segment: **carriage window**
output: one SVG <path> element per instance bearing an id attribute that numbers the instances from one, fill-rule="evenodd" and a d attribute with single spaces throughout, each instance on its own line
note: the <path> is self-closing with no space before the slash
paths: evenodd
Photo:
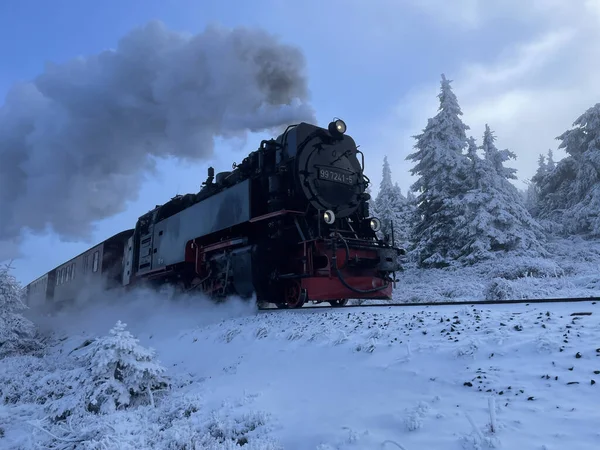
<path id="1" fill-rule="evenodd" d="M 97 272 L 98 271 L 99 261 L 99 251 L 95 251 L 93 255 L 93 259 L 92 270 L 93 272 Z"/>

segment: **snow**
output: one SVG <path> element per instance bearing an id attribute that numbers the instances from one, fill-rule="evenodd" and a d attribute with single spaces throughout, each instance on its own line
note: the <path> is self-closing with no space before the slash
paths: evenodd
<path id="1" fill-rule="evenodd" d="M 120 298 L 36 321 L 48 338 L 44 353 L 0 359 L 0 445 L 2 449 L 64 448 L 173 449 L 178 448 L 245 449 L 471 449 L 504 448 L 551 449 L 574 448 L 581 450 L 598 448 L 600 413 L 597 408 L 600 385 L 600 304 L 595 303 L 516 305 L 371 307 L 262 311 L 235 299 L 217 306 L 199 298 L 168 300 L 146 292 L 138 292 L 135 298 Z M 156 393 L 154 407 L 147 403 L 106 414 L 84 413 L 53 424 L 51 411 L 82 399 L 64 386 L 91 345 L 81 346 L 96 337 L 106 337 L 119 320 L 161 363 L 172 387 Z M 560 248 L 573 252 L 539 267 L 538 278 L 558 268 L 568 272 L 565 261 L 578 253 L 589 259 L 571 263 L 574 271 L 586 266 L 590 275 L 599 264 L 592 247 L 565 242 Z M 459 292 L 470 273 L 450 273 L 436 285 Z M 509 281 L 521 272 L 498 263 L 494 275 Z M 421 271 L 433 277 L 435 270 Z M 553 279 L 534 278 L 547 283 Z M 472 277 L 470 287 L 479 282 Z"/>
<path id="2" fill-rule="evenodd" d="M 421 270 L 412 264 L 406 264 L 406 270 L 398 275 L 400 281 L 394 291 L 394 302 L 431 302 L 457 300 L 472 301 L 486 299 L 491 300 L 589 297 L 600 296 L 600 241 L 574 236 L 567 238 L 557 238 L 549 237 L 545 245 L 551 257 L 545 258 L 525 257 L 499 251 L 495 258 L 470 266 L 455 265 L 445 268 Z M 382 303 L 379 301 L 368 301 L 367 303 Z"/>

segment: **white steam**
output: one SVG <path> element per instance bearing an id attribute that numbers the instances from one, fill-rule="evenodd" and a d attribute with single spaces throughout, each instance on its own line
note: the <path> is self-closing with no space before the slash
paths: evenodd
<path id="1" fill-rule="evenodd" d="M 89 238 L 93 222 L 123 212 L 127 201 L 137 197 L 143 177 L 154 170 L 156 158 L 172 157 L 200 160 L 212 156 L 215 137 L 243 137 L 248 132 L 265 131 L 303 120 L 314 120 L 314 112 L 309 104 L 304 57 L 298 49 L 279 43 L 276 38 L 262 31 L 240 28 L 231 30 L 212 27 L 197 35 L 183 35 L 169 30 L 159 22 L 153 22 L 129 33 L 120 40 L 116 49 L 88 57 L 74 59 L 63 64 L 49 64 L 44 72 L 32 81 L 12 86 L 0 110 L 0 261 L 14 256 L 24 228 L 39 234 L 51 229 L 64 239 Z"/>
<path id="2" fill-rule="evenodd" d="M 140 288 L 129 291 L 88 291 L 77 299 L 77 304 L 66 307 L 62 311 L 45 314 L 32 309 L 27 312 L 27 316 L 37 325 L 43 334 L 50 333 L 59 336 L 87 335 L 91 338 L 97 336 L 106 334 L 119 320 L 127 324 L 127 328 L 135 334 L 143 333 L 152 335 L 154 339 L 170 338 L 182 331 L 204 326 L 231 318 L 255 315 L 258 311 L 255 300 L 245 300 L 233 297 L 222 303 L 217 303 L 202 294 L 174 295 L 163 292 Z"/>

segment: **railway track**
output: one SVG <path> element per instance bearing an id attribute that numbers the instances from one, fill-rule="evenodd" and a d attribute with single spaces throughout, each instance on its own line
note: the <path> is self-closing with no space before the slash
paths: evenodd
<path id="1" fill-rule="evenodd" d="M 416 303 L 387 303 L 364 305 L 348 305 L 341 307 L 333 307 L 327 304 L 319 305 L 306 305 L 298 309 L 279 309 L 274 306 L 264 307 L 259 308 L 260 310 L 297 311 L 309 309 L 331 309 L 340 310 L 350 308 L 396 307 L 412 307 L 435 306 L 455 306 L 466 305 L 470 306 L 500 304 L 531 304 L 554 303 L 568 303 L 591 302 L 595 304 L 600 301 L 600 297 L 574 297 L 572 298 L 556 298 L 534 299 L 495 300 L 465 301 L 420 302 Z"/>

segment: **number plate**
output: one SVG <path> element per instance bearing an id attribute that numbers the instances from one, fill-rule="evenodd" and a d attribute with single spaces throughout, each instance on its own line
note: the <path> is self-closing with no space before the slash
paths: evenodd
<path id="1" fill-rule="evenodd" d="M 354 175 L 342 170 L 337 169 L 333 168 L 318 168 L 318 178 L 323 180 L 335 182 L 343 184 L 352 185 L 355 183 L 355 179 Z"/>

